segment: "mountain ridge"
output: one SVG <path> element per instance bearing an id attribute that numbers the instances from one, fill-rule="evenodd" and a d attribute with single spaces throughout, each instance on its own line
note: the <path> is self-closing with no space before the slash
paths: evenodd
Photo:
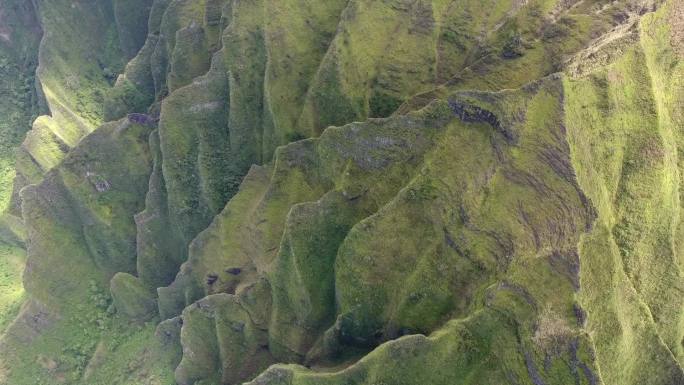
<path id="1" fill-rule="evenodd" d="M 51 115 L 38 118 L 17 155 L 17 179 L 9 214 L 20 215 L 27 229 L 26 304 L 0 339 L 0 383 L 147 384 L 480 384 L 684 384 L 684 316 L 679 189 L 682 111 L 681 1 L 492 1 L 489 7 L 474 1 L 196 1 L 181 0 L 36 2 L 43 32 L 37 78 Z M 90 31 L 90 36 L 81 47 L 59 40 Z M 89 19 L 77 24 L 64 22 L 85 15 Z M 150 19 L 144 32 L 139 21 Z"/>

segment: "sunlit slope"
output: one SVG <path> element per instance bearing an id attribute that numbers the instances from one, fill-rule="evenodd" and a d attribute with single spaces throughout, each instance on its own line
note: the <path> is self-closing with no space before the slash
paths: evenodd
<path id="1" fill-rule="evenodd" d="M 681 2 L 623 1 L 410 1 L 301 1 L 157 0 L 139 7 L 150 15 L 145 33 L 134 29 L 143 18 L 128 1 L 102 1 L 40 11 L 52 24 L 60 39 L 99 20 L 63 25 L 56 21 L 78 18 L 85 7 L 109 29 L 96 29 L 82 48 L 44 38 L 39 73 L 43 88 L 58 90 L 50 108 L 54 116 L 38 118 L 27 141 L 41 133 L 87 126 L 71 146 L 49 150 L 55 142 L 37 140 L 33 159 L 48 164 L 20 194 L 21 214 L 29 233 L 25 283 L 28 301 L 0 341 L 0 383 L 22 384 L 389 384 L 676 385 L 684 383 L 684 306 L 682 299 L 680 128 L 684 125 Z M 61 46 L 86 75 L 98 54 L 122 64 L 135 55 L 117 77 L 93 66 L 93 82 L 62 83 L 64 79 L 45 57 Z"/>

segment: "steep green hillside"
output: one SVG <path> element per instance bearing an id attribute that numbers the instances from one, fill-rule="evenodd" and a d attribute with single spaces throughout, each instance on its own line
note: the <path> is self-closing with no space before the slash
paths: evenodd
<path id="1" fill-rule="evenodd" d="M 25 5 L 0 0 L 0 21 L 11 13 L 25 24 L 0 24 L 0 52 L 10 59 L 0 83 L 18 97 L 0 104 L 2 147 L 7 154 L 7 178 L 16 173 L 0 232 L 8 246 L 0 248 L 0 384 L 167 385 L 343 385 L 482 385 L 684 385 L 684 267 L 682 210 L 684 119 L 684 2 L 676 0 L 327 0 L 105 0 L 89 1 L 37 0 Z M 36 86 L 17 86 L 14 79 L 30 79 L 36 64 Z M 29 119 L 39 116 L 20 144 Z"/>
<path id="2" fill-rule="evenodd" d="M 34 74 L 37 63 L 37 46 L 42 33 L 40 25 L 36 19 L 35 10 L 32 3 L 24 1 L 4 0 L 0 9 L 0 68 L 0 112 L 0 141 L 0 204 L 3 210 L 7 207 L 12 189 L 12 181 L 14 177 L 14 149 L 22 140 L 38 110 Z"/>
<path id="3" fill-rule="evenodd" d="M 41 36 L 41 29 L 36 17 L 32 2 L 7 0 L 0 3 L 0 210 L 4 212 L 10 205 L 15 174 L 15 149 L 21 142 L 38 110 L 34 75 L 37 63 L 38 43 Z M 26 257 L 26 253 L 21 247 L 23 236 L 23 226 L 19 217 L 5 214 L 0 217 L 0 331 L 5 330 L 17 314 L 25 296 L 21 281 Z"/>

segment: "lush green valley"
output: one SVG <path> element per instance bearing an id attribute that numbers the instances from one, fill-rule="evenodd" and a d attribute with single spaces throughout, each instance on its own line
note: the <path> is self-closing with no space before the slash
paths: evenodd
<path id="1" fill-rule="evenodd" d="M 425 385 L 684 385 L 684 0 L 0 0 L 0 385 Z"/>

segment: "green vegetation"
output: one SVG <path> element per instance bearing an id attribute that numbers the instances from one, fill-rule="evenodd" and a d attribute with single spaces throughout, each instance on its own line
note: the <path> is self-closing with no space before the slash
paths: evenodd
<path id="1" fill-rule="evenodd" d="M 0 40 L 0 112 L 0 170 L 0 210 L 4 211 L 9 207 L 13 189 L 13 181 L 15 174 L 15 149 L 29 129 L 38 112 L 38 97 L 34 89 L 37 60 L 37 48 L 41 33 L 40 29 L 37 25 L 35 11 L 32 4 L 20 1 L 5 0 L 0 17 L 1 28 L 0 33 L 4 36 Z M 16 213 L 17 207 L 14 203 L 12 208 Z"/>
<path id="2" fill-rule="evenodd" d="M 681 281 L 681 259 L 678 255 L 678 238 L 680 200 L 678 174 L 679 133 L 675 127 L 681 127 L 681 110 L 672 103 L 673 95 L 662 79 L 669 73 L 676 84 L 681 77 L 665 31 L 657 31 L 655 25 L 666 28 L 666 23 L 660 23 L 667 11 L 667 7 L 641 21 L 640 43 L 629 50 L 614 64 L 585 78 L 568 82 L 568 129 L 573 133 L 579 182 L 596 205 L 599 216 L 595 229 L 581 242 L 582 254 L 587 263 L 587 273 L 583 276 L 585 291 L 583 298 L 589 309 L 595 305 L 603 309 L 588 325 L 594 331 L 598 358 L 605 357 L 602 372 L 607 383 L 672 382 L 681 370 L 682 344 L 682 298 L 678 288 Z M 617 304 L 605 303 L 606 294 L 614 291 L 626 292 Z M 624 371 L 624 362 L 630 362 L 630 367 L 641 367 L 639 371 Z M 646 355 L 637 346 L 650 346 L 653 353 Z M 665 44 L 657 42 L 656 33 L 660 34 Z M 607 254 L 611 268 L 606 267 L 605 259 Z"/>
<path id="3" fill-rule="evenodd" d="M 49 0 L 24 5 L 14 0 L 0 0 L 0 149 L 0 241 L 0 385 L 269 385 L 414 385 L 418 384 L 603 385 L 676 385 L 684 383 L 684 267 L 682 211 L 684 128 L 684 4 L 680 1 L 528 0 L 311 1 L 307 0 Z"/>
<path id="4" fill-rule="evenodd" d="M 25 298 L 24 290 L 20 280 L 25 263 L 25 252 L 20 248 L 2 245 L 0 248 L 0 330 L 5 330 L 18 313 L 19 309 Z"/>

